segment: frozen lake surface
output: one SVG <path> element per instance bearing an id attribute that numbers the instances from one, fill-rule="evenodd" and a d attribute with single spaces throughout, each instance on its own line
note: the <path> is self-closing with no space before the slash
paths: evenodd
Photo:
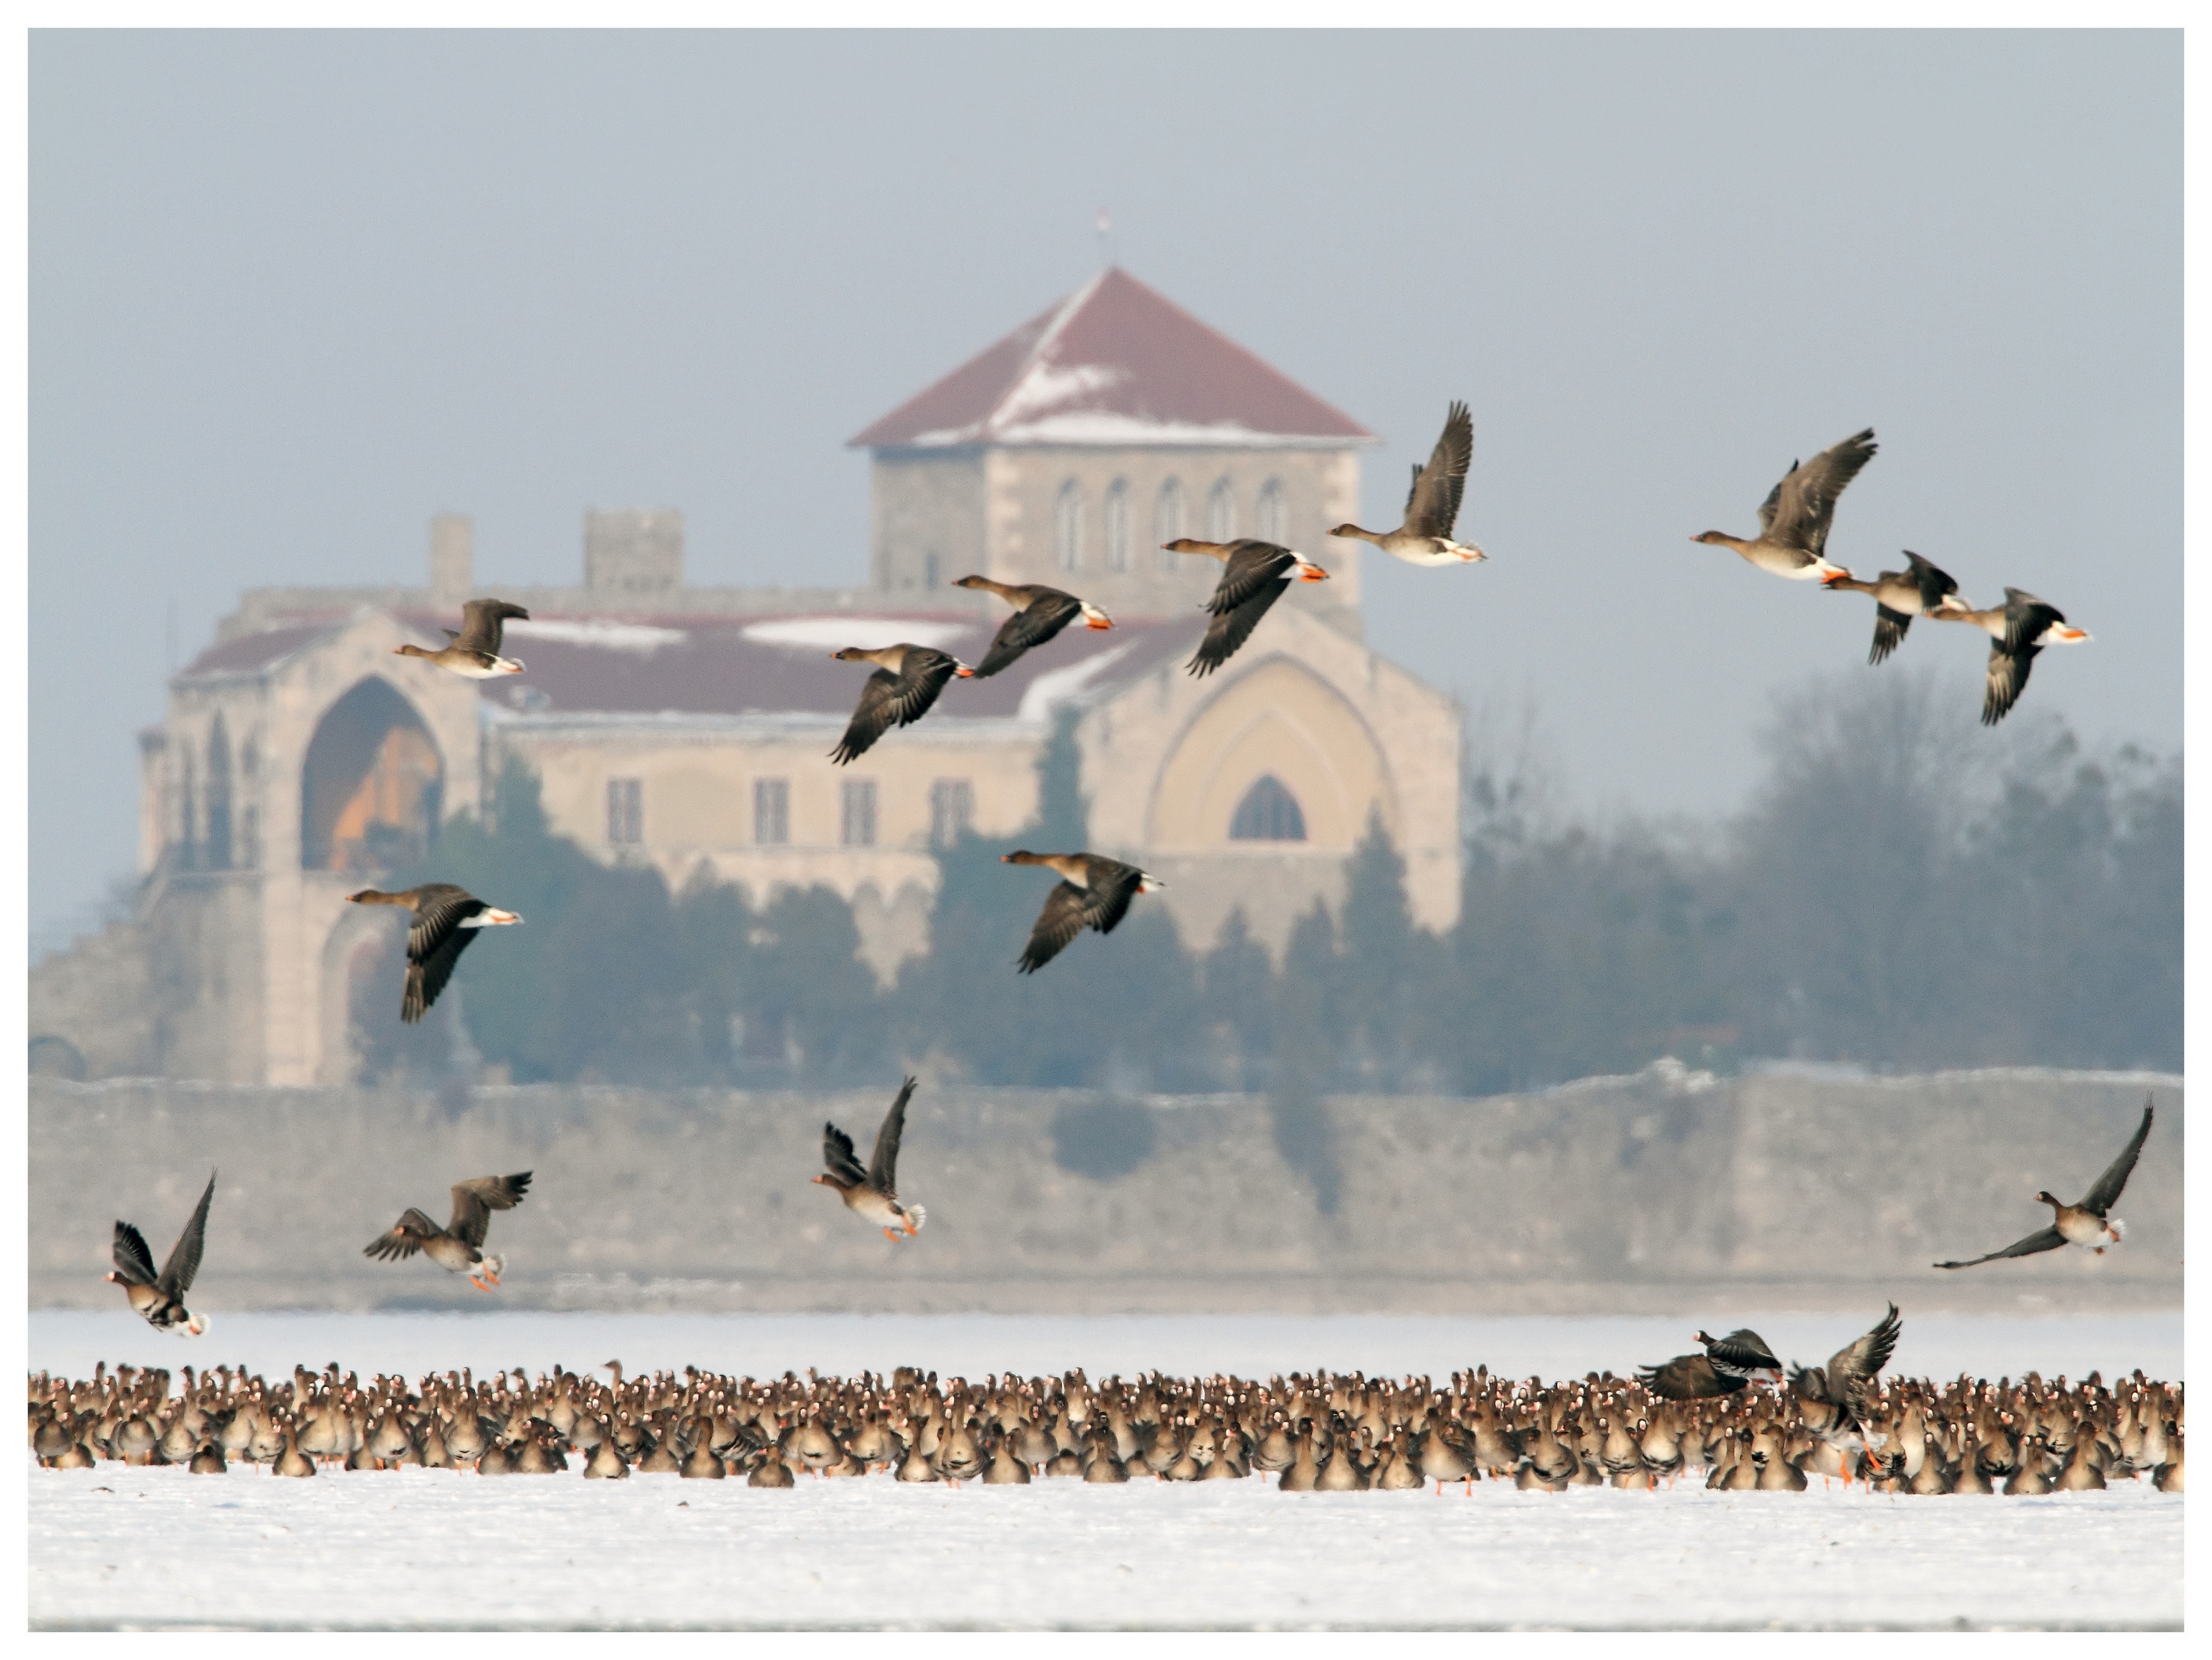
<path id="1" fill-rule="evenodd" d="M 107 1464 L 92 1471 L 30 1472 L 29 1615 L 39 1627 L 2174 1627 L 2182 1620 L 2182 1499 L 2130 1481 L 2106 1492 L 2032 1498 L 1908 1498 L 1814 1488 L 1802 1494 L 1578 1489 L 1554 1496 L 1481 1482 L 1474 1491 L 1284 1494 L 1258 1477 L 1234 1483 L 1091 1485 L 1057 1479 L 1020 1487 L 901 1486 L 886 1475 L 769 1491 L 664 1475 L 590 1482 L 575 1475 L 501 1480 L 416 1468 L 283 1481 L 238 1466 L 221 1478 Z"/>
<path id="2" fill-rule="evenodd" d="M 1496 1374 L 1557 1378 L 1608 1369 L 1619 1373 L 1690 1350 L 1701 1317 L 1136 1316 L 1109 1317 L 807 1315 L 673 1315 L 528 1312 L 472 1314 L 212 1313 L 210 1331 L 198 1341 L 159 1334 L 119 1306 L 112 1310 L 40 1310 L 29 1315 L 27 1348 L 31 1369 L 88 1377 L 97 1361 L 176 1367 L 240 1363 L 274 1378 L 334 1361 L 362 1375 L 527 1367 L 533 1374 L 557 1362 L 580 1373 L 611 1358 L 634 1371 L 692 1365 L 731 1375 L 888 1372 L 903 1364 L 976 1378 L 994 1371 L 1054 1376 L 1079 1365 L 1094 1379 L 1156 1369 L 1182 1376 L 1225 1371 L 1255 1377 L 1322 1367 L 1395 1377 L 1425 1373 L 1439 1379 L 1482 1363 Z M 2109 1379 L 2139 1367 L 2155 1378 L 2184 1377 L 2181 1312 L 2033 1316 L 1918 1314 L 1906 1307 L 1892 1375 L 2018 1377 L 2029 1370 L 2078 1378 L 2098 1368 Z M 1735 1311 L 1705 1317 L 1708 1330 L 1751 1326 L 1784 1358 L 1816 1365 L 1874 1324 L 1885 1310 L 1877 1304 L 1858 1315 Z"/>
<path id="3" fill-rule="evenodd" d="M 2178 1627 L 2182 1618 L 2182 1499 L 2141 1483 L 2039 1499 L 1919 1499 L 1814 1488 L 1804 1494 L 1711 1494 L 1692 1482 L 1656 1493 L 1591 1489 L 1523 1494 L 1500 1482 L 1446 1493 L 1282 1494 L 1268 1481 L 1095 1487 L 1060 1479 L 1019 1488 L 897 1485 L 887 1475 L 769 1491 L 659 1475 L 589 1483 L 579 1474 L 503 1481 L 417 1468 L 277 1480 L 249 1465 L 214 1478 L 106 1462 L 92 1471 L 28 1473 L 29 1615 L 41 1627 Z M 1438 1376 L 1481 1362 L 1506 1375 L 1554 1377 L 1661 1359 L 1689 1347 L 1696 1318 L 1129 1317 L 223 1314 L 197 1342 L 160 1335 L 121 1310 L 33 1313 L 27 1342 L 30 1366 L 82 1377 L 94 1364 L 244 1364 L 272 1377 L 335 1360 L 363 1374 L 623 1362 L 632 1371 L 690 1365 L 731 1373 L 888 1371 L 904 1364 L 952 1373 L 1274 1372 L 1322 1367 Z M 1983 1317 L 1907 1311 L 1893 1372 L 2183 1375 L 2180 1314 Z M 1760 1330 L 1784 1357 L 1820 1361 L 1881 1314 L 1752 1313 L 1714 1317 Z"/>

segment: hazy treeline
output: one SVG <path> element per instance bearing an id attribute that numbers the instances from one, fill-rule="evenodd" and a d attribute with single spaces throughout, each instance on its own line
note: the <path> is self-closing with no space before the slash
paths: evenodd
<path id="1" fill-rule="evenodd" d="M 1766 773 L 1747 812 L 1725 824 L 1573 824 L 1547 812 L 1527 769 L 1470 757 L 1462 915 L 1443 936 L 1412 926 L 1397 854 L 1371 824 L 1337 916 L 1318 908 L 1297 921 L 1279 968 L 1235 918 L 1211 952 L 1188 951 L 1164 909 L 1140 899 L 1110 940 L 1087 933 L 1037 976 L 1012 968 L 1049 884 L 997 862 L 1013 846 L 1058 851 L 1086 844 L 1073 737 L 1064 723 L 1042 757 L 1039 821 L 1003 842 L 969 836 L 943 850 L 932 949 L 879 991 L 847 906 L 829 891 L 787 891 L 760 909 L 733 888 L 697 880 L 673 894 L 653 869 L 607 867 L 547 830 L 532 776 L 511 766 L 487 822 L 457 819 L 415 879 L 452 879 L 525 914 L 528 927 L 472 950 L 432 1018 L 411 1030 L 390 1018 L 396 964 L 366 980 L 356 1031 L 370 1075 L 434 1075 L 474 1052 L 523 1081 L 604 1079 L 645 1084 L 860 1082 L 928 1056 L 979 1083 L 1172 1090 L 1266 1089 L 1285 1104 L 1323 1090 L 1420 1088 L 1479 1095 L 1639 1067 L 1664 1052 L 1725 1067 L 1738 1057 L 1786 1055 L 1897 1069 L 1985 1064 L 2181 1067 L 2182 764 L 2128 747 L 2092 756 L 2056 719 L 2021 715 L 1994 734 L 1975 728 L 1968 704 L 1904 672 L 1820 684 L 1778 707 L 1765 741 Z M 1292 1146 L 1306 1121 L 1292 1106 L 1277 1115 L 1294 1163 L 1328 1158 Z"/>

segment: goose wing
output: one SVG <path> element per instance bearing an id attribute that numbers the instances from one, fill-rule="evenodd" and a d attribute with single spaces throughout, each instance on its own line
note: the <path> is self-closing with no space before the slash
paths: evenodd
<path id="1" fill-rule="evenodd" d="M 1663 1398 L 1680 1400 L 1714 1397 L 1739 1391 L 1745 1386 L 1741 1378 L 1722 1374 L 1705 1354 L 1683 1354 L 1660 1365 L 1638 1368 L 1638 1377 L 1649 1391 Z"/>
<path id="2" fill-rule="evenodd" d="M 2028 680 L 2033 660 L 2040 653 L 2040 646 L 2031 643 L 2010 651 L 2003 641 L 1994 641 L 1986 665 L 1984 704 L 1980 723 L 1991 727 L 2002 721 L 2018 701 Z"/>
<path id="3" fill-rule="evenodd" d="M 908 1076 L 883 1122 L 874 1147 L 868 1172 L 868 1184 L 887 1197 L 896 1198 L 896 1166 L 899 1152 L 906 1108 L 918 1080 Z"/>
<path id="4" fill-rule="evenodd" d="M 1098 855 L 1092 855 L 1089 873 L 1089 885 L 1082 915 L 1083 924 L 1104 934 L 1110 933 L 1127 914 L 1143 879 L 1143 873 L 1135 867 Z"/>
<path id="5" fill-rule="evenodd" d="M 1468 405 L 1456 400 L 1449 405 L 1446 423 L 1426 465 L 1416 471 L 1406 508 L 1404 529 L 1409 532 L 1449 538 L 1455 526 L 1471 459 L 1472 427 Z"/>
<path id="6" fill-rule="evenodd" d="M 1747 1376 L 1752 1371 L 1764 1370 L 1779 1372 L 1783 1365 L 1761 1337 L 1748 1329 L 1739 1329 L 1718 1340 L 1698 1335 L 1714 1366 L 1725 1375 Z"/>
<path id="7" fill-rule="evenodd" d="M 1956 1269 L 1968 1268 L 1995 1260 L 2028 1256 L 2059 1249 L 2066 1243 L 2056 1226 L 2052 1225 L 2021 1239 L 2002 1250 L 1972 1259 L 1937 1262 L 1933 1266 L 1943 1269 Z"/>
<path id="8" fill-rule="evenodd" d="M 830 757 L 838 764 L 845 764 L 866 752 L 889 728 L 912 723 L 927 713 L 959 665 L 952 657 L 933 649 L 908 646 L 899 673 L 879 668 L 869 676 L 843 739 Z"/>
<path id="9" fill-rule="evenodd" d="M 2120 1195 L 2136 1164 L 2153 1121 L 2153 1106 L 2148 1098 L 2139 1127 L 2129 1143 L 2081 1201 L 2081 1207 L 2092 1211 L 2102 1219 Z"/>
<path id="10" fill-rule="evenodd" d="M 1832 1356 L 1826 1371 L 1832 1396 L 1856 1409 L 1863 1402 L 1868 1387 L 1892 1357 L 1902 1324 L 1896 1305 L 1892 1302 L 1884 1318 L 1872 1329 Z"/>
<path id="11" fill-rule="evenodd" d="M 191 1286 L 202 1260 L 206 1222 L 216 1176 L 214 1171 L 189 1222 L 175 1243 L 156 1283 L 159 1289 L 170 1297 L 180 1299 Z"/>
<path id="12" fill-rule="evenodd" d="M 418 1023 L 434 1002 L 451 977 L 459 956 L 477 938 L 477 930 L 455 927 L 448 933 L 426 957 L 417 960 L 410 946 L 409 964 L 403 989 L 402 1021 L 408 1024 Z"/>
<path id="13" fill-rule="evenodd" d="M 1200 678 L 1218 669 L 1244 643 L 1269 608 L 1290 585 L 1290 578 L 1278 577 L 1263 587 L 1235 609 L 1216 614 L 1187 669 Z"/>
<path id="14" fill-rule="evenodd" d="M 149 1248 L 143 1236 L 134 1225 L 118 1219 L 115 1224 L 112 1256 L 116 1270 L 126 1283 L 155 1286 L 159 1281 Z"/>
<path id="15" fill-rule="evenodd" d="M 1778 480 L 1761 505 L 1758 513 L 1763 538 L 1771 532 L 1781 498 L 1783 482 Z M 1791 467 L 1784 476 L 1785 479 L 1796 472 L 1802 464 L 1800 459 L 1794 459 Z"/>
<path id="16" fill-rule="evenodd" d="M 425 962 L 453 934 L 472 933 L 460 927 L 461 922 L 487 909 L 486 904 L 456 885 L 435 882 L 418 888 L 407 941 L 407 954 L 411 962 Z"/>
<path id="17" fill-rule="evenodd" d="M 1042 589 L 1026 608 L 1011 614 L 1001 624 L 984 657 L 973 671 L 976 678 L 988 678 L 1010 666 L 1028 650 L 1048 642 L 1062 631 L 1081 611 L 1081 603 L 1074 597 L 1057 590 Z"/>
<path id="18" fill-rule="evenodd" d="M 1291 550 L 1278 544 L 1249 538 L 1237 541 L 1206 609 L 1218 617 L 1241 608 L 1285 574 L 1294 561 Z"/>
<path id="19" fill-rule="evenodd" d="M 463 607 L 464 629 L 454 637 L 457 645 L 496 655 L 500 654 L 505 619 L 528 620 L 529 614 L 525 608 L 502 600 L 488 599 L 468 601 Z"/>
<path id="20" fill-rule="evenodd" d="M 1054 958 L 1080 933 L 1086 923 L 1085 909 L 1091 897 L 1085 890 L 1064 879 L 1049 892 L 1018 966 L 1019 972 L 1034 973 Z"/>
<path id="21" fill-rule="evenodd" d="M 1877 602 L 1877 617 L 1869 660 L 1869 665 L 1879 665 L 1893 654 L 1905 636 L 1911 626 L 1911 616 Z"/>
<path id="22" fill-rule="evenodd" d="M 2054 606 L 2026 591 L 2006 587 L 2006 631 L 2002 643 L 2008 651 L 2014 653 L 2035 649 L 2051 623 L 2066 622 L 2063 614 Z"/>
<path id="23" fill-rule="evenodd" d="M 1905 555 L 1909 562 L 1909 575 L 1918 587 L 1923 614 L 1934 613 L 1945 596 L 1958 593 L 1958 583 L 1948 574 L 1916 553 L 1907 550 Z"/>
<path id="24" fill-rule="evenodd" d="M 823 1158 L 828 1171 L 846 1186 L 866 1186 L 869 1173 L 857 1162 L 851 1137 L 831 1123 L 824 1122 Z"/>
<path id="25" fill-rule="evenodd" d="M 392 1229 L 380 1235 L 364 1249 L 364 1255 L 378 1260 L 405 1259 L 417 1254 L 426 1242 L 439 1237 L 444 1232 L 432 1219 L 417 1208 L 409 1207 Z"/>
<path id="26" fill-rule="evenodd" d="M 1768 538 L 1817 556 L 1823 552 L 1838 497 L 1877 451 L 1871 428 L 1843 441 L 1795 468 L 1778 484 L 1774 511 L 1766 534 Z"/>
<path id="27" fill-rule="evenodd" d="M 473 1247 L 482 1247 L 487 1234 L 490 1211 L 514 1208 L 525 1196 L 533 1172 L 526 1171 L 504 1177 L 489 1177 L 457 1183 L 452 1188 L 453 1215 L 447 1231 Z"/>

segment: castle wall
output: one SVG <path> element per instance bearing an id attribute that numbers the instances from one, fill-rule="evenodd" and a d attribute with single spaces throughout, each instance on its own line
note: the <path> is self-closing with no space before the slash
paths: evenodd
<path id="1" fill-rule="evenodd" d="M 1662 1061 L 1641 1073 L 1482 1100 L 1335 1096 L 1316 1107 L 1326 1168 L 1285 1163 L 1274 1107 L 1254 1096 L 1149 1097 L 922 1085 L 907 1117 L 899 1187 L 929 1213 L 919 1238 L 894 1246 L 812 1185 L 825 1116 L 867 1139 L 890 1089 L 820 1095 L 532 1086 L 434 1093 L 32 1080 L 28 1125 L 28 1282 L 32 1306 L 121 1307 L 100 1277 L 118 1213 L 166 1245 L 214 1166 L 221 1171 L 194 1305 L 210 1311 L 266 1307 L 481 1307 L 489 1299 L 424 1262 L 370 1262 L 360 1248 L 409 1204 L 436 1208 L 455 1176 L 531 1169 L 528 1201 L 494 1219 L 489 1243 L 507 1257 L 503 1305 L 532 1308 L 1057 1311 L 1680 1312 L 1689 1330 L 1749 1306 L 1847 1310 L 1838 1340 L 1865 1329 L 1892 1298 L 1911 1320 L 1933 1309 L 2027 1312 L 2179 1306 L 2182 1292 L 2185 1099 L 2177 1077 L 2012 1070 L 1857 1079 L 1765 1073 L 1719 1079 Z M 2154 1089 L 2159 1117 L 2121 1205 L 2128 1238 L 2101 1258 L 2077 1250 L 1946 1274 L 1931 1262 L 1997 1247 L 2045 1224 L 2033 1187 L 2079 1193 L 2124 1142 Z"/>

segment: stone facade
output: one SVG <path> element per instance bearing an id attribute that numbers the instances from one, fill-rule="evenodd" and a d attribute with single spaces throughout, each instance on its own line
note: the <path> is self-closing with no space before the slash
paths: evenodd
<path id="1" fill-rule="evenodd" d="M 938 838 L 960 825 L 1005 836 L 1034 815 L 1036 761 L 1057 710 L 1073 707 L 1093 848 L 1146 865 L 1171 884 L 1162 902 L 1191 947 L 1204 950 L 1240 907 L 1255 938 L 1279 952 L 1299 913 L 1340 899 L 1348 856 L 1373 817 L 1407 858 L 1413 914 L 1427 928 L 1449 927 L 1459 909 L 1460 714 L 1450 701 L 1365 648 L 1358 615 L 1360 546 L 1324 534 L 1357 508 L 1361 429 L 1132 280 L 1110 273 L 872 428 L 870 585 L 842 590 L 693 589 L 684 581 L 682 514 L 669 508 L 586 514 L 582 583 L 501 591 L 531 613 L 507 637 L 526 674 L 478 683 L 394 654 L 401 643 L 436 644 L 476 587 L 469 520 L 438 516 L 423 587 L 252 591 L 171 687 L 163 723 L 142 735 L 141 893 L 136 915 L 33 970 L 30 1025 L 44 1068 L 96 1077 L 136 1073 L 283 1085 L 342 1085 L 356 1070 L 352 989 L 388 936 L 390 918 L 345 903 L 347 894 L 421 857 L 451 817 L 475 810 L 510 757 L 537 773 L 551 827 L 606 862 L 653 864 L 676 889 L 702 875 L 739 885 L 762 906 L 786 886 L 827 885 L 854 905 L 866 960 L 884 982 L 927 945 Z M 927 720 L 890 733 L 849 767 L 828 763 L 866 670 L 827 660 L 836 647 L 915 639 L 977 661 L 1006 611 L 999 599 L 949 586 L 966 572 L 1073 589 L 1115 614 L 1114 630 L 1073 629 L 992 679 L 954 681 Z M 1298 548 L 1332 572 L 1330 582 L 1292 587 L 1231 663 L 1203 680 L 1184 672 L 1218 564 L 1158 550 L 1178 533 L 1215 541 L 1255 534 Z"/>

